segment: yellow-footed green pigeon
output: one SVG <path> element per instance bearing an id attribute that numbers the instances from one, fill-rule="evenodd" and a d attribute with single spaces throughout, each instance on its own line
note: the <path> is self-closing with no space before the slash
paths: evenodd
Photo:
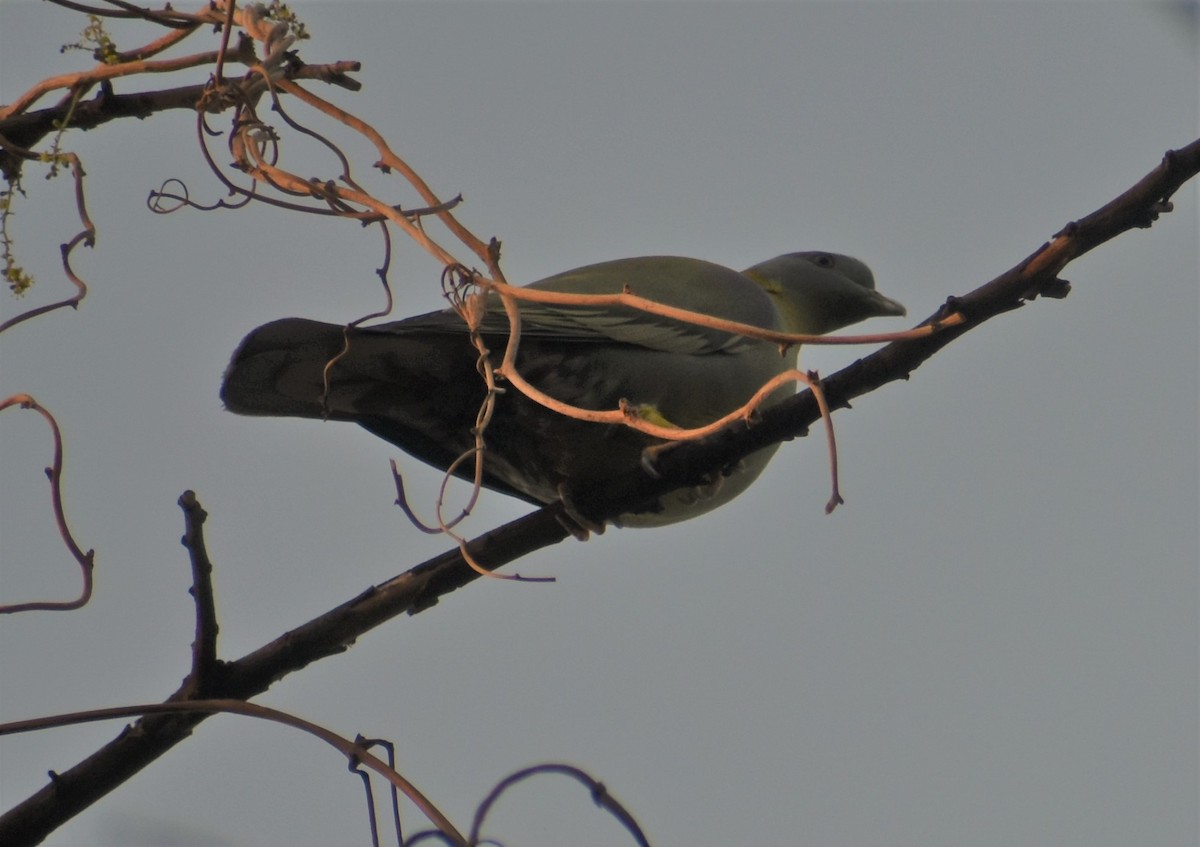
<path id="1" fill-rule="evenodd" d="M 327 394 L 324 369 L 343 349 L 343 326 L 296 318 L 281 319 L 255 329 L 240 344 L 225 375 L 221 396 L 228 409 L 239 414 L 351 421 L 435 467 L 445 469 L 476 444 L 472 429 L 486 392 L 465 321 L 450 309 L 399 321 L 349 330 L 349 351 L 329 369 Z M 522 302 L 518 370 L 534 386 L 561 401 L 588 409 L 613 410 L 623 401 L 647 410 L 653 419 L 686 428 L 702 426 L 740 407 L 770 378 L 796 365 L 797 346 L 781 355 L 778 345 L 657 316 L 629 307 L 569 306 Z M 699 259 L 665 256 L 619 259 L 567 271 L 531 284 L 530 288 L 585 294 L 631 293 L 654 301 L 772 330 L 820 335 L 874 316 L 905 315 L 905 307 L 875 291 L 872 271 L 858 259 L 819 251 L 780 255 L 740 272 Z M 497 398 L 494 415 L 485 431 L 484 486 L 539 504 L 568 499 L 640 466 L 645 449 L 664 442 L 620 425 L 583 422 L 552 412 L 510 388 Z M 751 455 L 702 497 L 689 488 L 664 497 L 657 510 L 621 516 L 624 525 L 660 525 L 692 517 L 730 501 L 760 475 L 775 447 Z M 493 294 L 480 330 L 496 364 L 505 349 L 510 322 Z M 773 394 L 767 406 L 795 392 L 791 383 Z M 456 472 L 470 479 L 474 462 L 466 461 Z"/>

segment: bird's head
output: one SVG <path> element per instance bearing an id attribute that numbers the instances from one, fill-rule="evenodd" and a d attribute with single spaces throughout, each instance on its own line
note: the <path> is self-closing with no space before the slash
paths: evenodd
<path id="1" fill-rule="evenodd" d="M 848 256 L 823 252 L 799 252 L 779 256 L 746 269 L 743 274 L 758 284 L 773 298 L 782 317 L 785 331 L 804 334 L 824 334 L 875 316 L 903 316 L 907 311 L 902 304 L 876 292 L 873 273 L 863 262 Z"/>

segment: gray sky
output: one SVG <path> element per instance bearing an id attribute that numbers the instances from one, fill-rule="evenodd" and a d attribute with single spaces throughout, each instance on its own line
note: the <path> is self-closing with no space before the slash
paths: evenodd
<path id="1" fill-rule="evenodd" d="M 494 781 L 525 764 L 563 759 L 588 769 L 634 812 L 654 843 L 804 845 L 1192 845 L 1198 841 L 1197 196 L 1193 185 L 1154 228 L 1127 234 L 1066 269 L 1075 289 L 1065 301 L 1038 301 L 959 340 L 903 384 L 891 385 L 837 414 L 847 505 L 827 518 L 824 450 L 818 438 L 787 445 L 749 493 L 709 517 L 663 529 L 618 531 L 538 552 L 519 570 L 559 577 L 554 586 L 483 582 L 372 633 L 346 654 L 291 677 L 260 699 L 341 731 L 393 738 L 403 772 L 463 826 Z M 690 255 L 741 268 L 786 251 L 828 248 L 869 261 L 881 288 L 921 318 L 1020 260 L 1065 224 L 1116 196 L 1197 131 L 1197 18 L 1175 3 L 527 3 L 299 4 L 315 38 L 301 49 L 306 60 L 362 59 L 364 92 L 330 96 L 374 123 L 443 196 L 464 192 L 463 221 L 504 241 L 507 277 L 523 282 L 596 260 L 655 253 Z M 390 446 L 349 425 L 237 418 L 221 410 L 216 390 L 229 353 L 249 328 L 287 314 L 345 322 L 379 306 L 377 235 L 265 209 L 152 216 L 143 199 L 167 177 L 181 177 L 200 200 L 221 196 L 196 154 L 193 118 L 179 113 L 69 137 L 84 159 L 99 244 L 76 261 L 93 290 L 81 309 L 20 326 L 0 339 L 0 396 L 29 391 L 57 414 L 67 437 L 66 508 L 82 545 L 97 548 L 97 596 L 83 612 L 0 619 L 0 720 L 162 698 L 186 672 L 193 626 L 177 496 L 193 487 L 208 511 L 224 655 L 232 659 L 448 545 L 414 531 L 391 504 Z M 359 789 L 335 753 L 283 729 L 222 717 L 52 838 L 52 845 L 281 845 L 367 842 Z M 7 602 L 74 592 L 78 578 L 50 527 L 44 478 L 48 437 L 36 415 L 8 411 L 0 421 L 0 597 Z M 488 833 L 512 845 L 629 843 L 582 792 L 543 777 L 504 802 Z M 82 26 L 77 16 L 41 3 L 0 1 L 0 102 L 87 57 L 56 52 Z M 0 300 L 0 316 L 60 296 L 56 246 L 73 232 L 68 184 L 28 171 L 15 229 L 22 260 L 42 281 L 26 301 Z M 0 806 L 11 806 L 115 734 L 102 724 L 0 741 Z M 439 307 L 437 268 L 414 247 L 400 243 L 393 273 L 401 315 Z M 477 533 L 525 512 L 522 504 L 491 495 L 472 520 Z M 805 363 L 830 373 L 861 350 L 807 350 Z M 438 475 L 404 461 L 409 485 L 428 492 Z M 311 173 L 332 176 L 331 164 L 290 145 Z M 352 146 L 364 173 L 374 154 Z"/>

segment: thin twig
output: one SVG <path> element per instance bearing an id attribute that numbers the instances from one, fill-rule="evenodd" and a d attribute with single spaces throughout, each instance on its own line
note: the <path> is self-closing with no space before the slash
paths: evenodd
<path id="1" fill-rule="evenodd" d="M 132 6 L 132 4 L 123 4 L 124 10 L 92 6 L 70 0 L 48 0 L 53 4 L 67 9 L 101 17 L 145 20 L 168 27 L 191 27 L 203 22 L 211 22 L 210 16 L 202 14 L 190 14 L 167 9 L 161 11 Z M 107 1 L 116 4 L 114 0 Z"/>
<path id="2" fill-rule="evenodd" d="M 467 842 L 443 813 L 408 780 L 358 743 L 342 736 L 320 725 L 283 711 L 235 699 L 214 699 L 154 703 L 89 710 L 0 724 L 0 736 L 94 722 L 139 716 L 202 713 L 226 713 L 266 720 L 304 731 L 338 750 L 350 760 L 363 764 L 387 780 L 404 794 L 441 831 L 454 839 L 454 843 L 467 847 Z"/>
<path id="3" fill-rule="evenodd" d="M 178 501 L 185 517 L 185 531 L 180 543 L 188 550 L 192 573 L 192 585 L 189 590 L 195 603 L 195 635 L 192 647 L 192 669 L 185 684 L 192 698 L 204 697 L 212 686 L 212 676 L 218 665 L 217 638 L 219 627 L 216 612 L 212 579 L 213 567 L 208 555 L 202 529 L 207 516 L 192 490 L 183 492 Z"/>
<path id="4" fill-rule="evenodd" d="M 83 586 L 79 597 L 70 601 L 40 601 L 0 606 L 0 614 L 10 614 L 28 611 L 67 611 L 81 608 L 90 600 L 93 587 L 94 551 L 90 549 L 85 553 L 76 542 L 68 526 L 62 501 L 63 440 L 56 420 L 52 414 L 29 394 L 17 394 L 0 401 L 0 411 L 13 406 L 37 411 L 51 428 L 53 443 L 53 457 L 51 466 L 45 469 L 50 482 L 52 507 L 57 527 L 64 543 L 81 568 Z"/>
<path id="5" fill-rule="evenodd" d="M 189 37 L 199 29 L 199 23 L 182 23 L 166 34 L 140 47 L 130 50 L 117 52 L 114 57 L 115 63 L 122 63 L 134 61 L 142 61 L 167 50 Z"/>
<path id="6" fill-rule="evenodd" d="M 223 83 L 223 68 L 230 37 L 232 32 L 236 2 L 232 0 L 226 0 L 226 15 L 222 23 L 220 44 L 218 49 L 213 76 L 214 85 L 219 86 Z"/>
<path id="7" fill-rule="evenodd" d="M 85 174 L 78 156 L 73 153 L 58 154 L 69 163 L 73 178 L 77 210 L 83 229 L 59 247 L 66 277 L 76 287 L 76 293 L 66 299 L 30 309 L 0 323 L 0 333 L 31 319 L 62 308 L 77 308 L 87 294 L 87 284 L 73 272 L 70 263 L 70 254 L 80 242 L 93 247 L 96 237 L 96 229 L 87 211 L 83 180 Z M 16 147 L 0 135 L 0 149 L 23 158 L 38 158 L 36 153 Z"/>
<path id="8" fill-rule="evenodd" d="M 587 787 L 594 803 L 608 812 L 621 823 L 641 847 L 649 847 L 649 842 L 633 816 L 614 798 L 607 791 L 604 785 L 576 766 L 559 763 L 544 763 L 522 769 L 501 780 L 477 808 L 471 830 L 469 844 L 480 844 L 482 827 L 493 806 L 503 794 L 519 783 L 539 774 L 560 775 L 570 777 Z"/>
<path id="9" fill-rule="evenodd" d="M 503 281 L 492 251 L 452 215 L 449 209 L 443 209 L 443 202 L 414 170 L 390 148 L 383 136 L 369 124 L 326 101 L 289 80 L 280 80 L 279 87 L 366 137 L 375 146 L 381 157 L 377 166 L 386 171 L 395 169 L 415 188 L 428 206 L 439 210 L 437 216 L 457 238 L 485 262 L 492 277 Z M 444 265 L 454 264 L 450 256 L 434 252 L 434 256 Z M 419 237 L 416 242 L 425 246 L 424 237 Z"/>

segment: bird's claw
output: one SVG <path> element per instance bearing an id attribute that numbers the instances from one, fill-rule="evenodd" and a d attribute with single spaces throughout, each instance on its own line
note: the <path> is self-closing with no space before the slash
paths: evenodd
<path id="1" fill-rule="evenodd" d="M 649 446 L 643 449 L 640 459 L 640 463 L 644 472 L 652 478 L 657 480 L 662 478 L 662 475 L 658 468 L 658 459 L 661 454 L 674 446 L 677 442 L 667 442 Z"/>
<path id="2" fill-rule="evenodd" d="M 593 520 L 584 515 L 575 505 L 568 489 L 564 483 L 559 483 L 557 490 L 563 511 L 555 515 L 557 522 L 579 541 L 588 541 L 590 533 L 603 534 L 605 530 L 605 523 Z"/>
<path id="3" fill-rule="evenodd" d="M 693 505 L 714 498 L 723 487 L 726 475 L 720 472 L 716 472 L 709 476 L 709 482 L 680 490 L 677 495 L 681 501 L 688 505 Z"/>

